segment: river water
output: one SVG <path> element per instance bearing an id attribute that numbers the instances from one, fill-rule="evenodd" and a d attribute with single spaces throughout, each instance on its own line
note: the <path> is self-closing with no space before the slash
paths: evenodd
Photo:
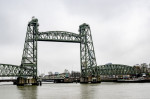
<path id="1" fill-rule="evenodd" d="M 150 99 L 150 83 L 123 83 L 103 82 L 100 84 L 79 84 L 73 83 L 65 84 L 67 83 L 61 84 L 46 83 L 41 86 L 18 86 L 7 83 L 0 83 L 0 99 Z"/>

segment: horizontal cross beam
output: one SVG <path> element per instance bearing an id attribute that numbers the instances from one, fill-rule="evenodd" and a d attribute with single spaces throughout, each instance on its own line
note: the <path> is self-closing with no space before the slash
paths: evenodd
<path id="1" fill-rule="evenodd" d="M 42 32 L 38 33 L 37 41 L 48 41 L 63 42 L 67 42 L 80 43 L 81 42 L 80 39 L 80 35 L 75 33 L 68 32 L 64 31 L 50 31 L 46 32 Z"/>

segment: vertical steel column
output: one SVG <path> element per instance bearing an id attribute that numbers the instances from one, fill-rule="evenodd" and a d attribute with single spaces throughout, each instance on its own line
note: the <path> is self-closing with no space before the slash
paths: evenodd
<path id="1" fill-rule="evenodd" d="M 37 76 L 37 44 L 38 28 L 39 24 L 38 23 L 38 19 L 37 19 L 33 17 L 32 19 L 28 24 L 26 36 L 24 47 L 22 58 L 21 65 L 22 67 L 33 70 L 33 74 L 32 74 L 35 79 Z"/>
<path id="2" fill-rule="evenodd" d="M 95 70 L 96 70 L 96 66 L 97 66 L 95 54 L 94 49 L 92 37 L 91 32 L 89 25 L 84 23 L 85 24 L 80 25 L 79 28 L 80 35 L 81 37 L 80 36 L 81 41 L 80 46 L 80 54 L 81 70 L 81 82 L 87 82 L 89 81 L 88 78 L 94 76 L 94 78 L 97 74 Z M 93 69 L 94 67 L 94 71 Z"/>

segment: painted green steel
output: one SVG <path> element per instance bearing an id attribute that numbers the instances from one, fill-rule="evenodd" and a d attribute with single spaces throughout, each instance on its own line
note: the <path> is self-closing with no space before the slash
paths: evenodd
<path id="1" fill-rule="evenodd" d="M 28 23 L 26 36 L 24 46 L 22 58 L 21 64 L 19 67 L 18 65 L 16 70 L 15 68 L 15 72 L 12 73 L 15 73 L 10 75 L 13 76 L 26 76 L 27 74 L 23 72 L 24 73 L 19 74 L 19 71 L 25 69 L 31 71 L 29 76 L 37 77 L 37 41 L 46 41 L 63 42 L 80 43 L 81 61 L 81 68 L 82 76 L 86 76 L 90 75 L 87 73 L 90 72 L 97 66 L 95 55 L 91 33 L 89 25 L 85 24 L 80 25 L 79 31 L 80 33 L 78 34 L 70 32 L 64 31 L 53 31 L 43 32 L 39 32 L 38 29 L 39 24 L 38 23 L 38 19 L 37 19 L 33 17 L 31 21 Z M 13 65 L 2 65 L 1 63 L 2 69 L 1 67 L 1 73 L 0 74 L 3 74 L 0 76 L 8 76 L 11 71 L 7 72 L 2 72 L 3 71 L 8 71 L 9 66 L 10 68 L 14 66 Z M 15 66 L 13 67 L 17 67 Z"/>
<path id="2" fill-rule="evenodd" d="M 81 39 L 80 48 L 80 54 L 81 70 L 81 77 L 86 77 L 91 75 L 92 69 L 93 69 L 95 70 L 97 65 L 96 60 L 94 49 L 92 37 L 90 28 L 88 24 L 84 23 L 85 24 L 80 25 L 79 30 L 81 38 L 79 39 Z M 95 73 L 93 73 L 94 75 L 95 77 Z"/>
<path id="3" fill-rule="evenodd" d="M 101 75 L 132 75 L 141 73 L 141 71 L 135 67 L 130 66 L 126 65 L 116 64 L 108 64 L 106 65 L 101 65 L 97 67 L 98 69 L 98 73 Z"/>
<path id="4" fill-rule="evenodd" d="M 112 64 L 110 65 L 103 65 L 97 66 L 97 70 L 95 67 L 87 68 L 88 74 L 88 76 L 93 75 L 97 75 L 98 72 L 98 75 L 133 75 L 142 73 L 142 71 L 141 71 L 135 67 L 130 66 L 126 65 L 116 64 Z M 32 69 L 28 69 L 20 66 L 8 64 L 0 64 L 0 77 L 13 77 L 22 76 L 26 76 L 28 77 L 33 76 L 33 71 Z"/>
<path id="5" fill-rule="evenodd" d="M 22 57 L 21 66 L 21 67 L 32 70 L 33 72 L 32 76 L 35 77 L 37 77 L 37 44 L 38 28 L 39 24 L 38 23 L 38 19 L 37 19 L 33 17 L 31 21 L 28 23 L 26 36 L 25 41 L 23 53 Z"/>
<path id="6" fill-rule="evenodd" d="M 9 64 L 0 64 L 0 77 L 15 77 L 22 76 L 31 77 L 33 75 L 33 71 L 29 69 L 27 69 L 23 67 L 18 66 Z"/>
<path id="7" fill-rule="evenodd" d="M 102 75 L 113 75 L 135 74 L 140 72 L 135 68 L 130 66 L 114 64 L 109 65 L 105 65 L 97 66 L 96 58 L 94 48 L 91 32 L 90 27 L 87 23 L 86 25 L 85 23 L 79 26 L 79 34 L 74 33 L 65 31 L 53 31 L 43 32 L 39 32 L 38 29 L 39 24 L 38 23 L 38 19 L 37 19 L 33 17 L 31 21 L 28 23 L 26 35 L 23 52 L 21 64 L 20 66 L 13 65 L 7 64 L 0 64 L 0 76 L 3 77 L 18 76 L 37 77 L 37 51 L 38 53 L 37 46 L 37 42 L 40 41 L 46 41 L 59 42 L 63 42 L 80 43 L 80 53 L 81 73 L 81 77 L 97 76 Z"/>
<path id="8" fill-rule="evenodd" d="M 62 42 L 67 42 L 78 43 L 82 42 L 80 40 L 80 35 L 78 34 L 65 31 L 49 31 L 47 32 L 42 32 L 38 33 L 38 36 L 37 40 L 40 41 L 47 41 Z"/>

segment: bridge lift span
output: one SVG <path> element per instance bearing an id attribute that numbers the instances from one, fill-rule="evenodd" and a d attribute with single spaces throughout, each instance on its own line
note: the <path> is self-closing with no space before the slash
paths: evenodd
<path id="1" fill-rule="evenodd" d="M 23 52 L 21 64 L 20 66 L 17 66 L 9 64 L 0 64 L 0 76 L 3 77 L 18 77 L 18 80 L 17 85 L 22 84 L 29 83 L 25 81 L 26 76 L 27 77 L 32 77 L 32 84 L 36 84 L 38 83 L 37 78 L 38 80 L 37 73 L 37 57 L 38 49 L 37 51 L 38 41 L 46 41 L 61 42 L 65 42 L 80 43 L 80 55 L 81 73 L 81 77 L 80 81 L 81 83 L 98 82 L 99 84 L 100 80 L 100 75 L 97 70 L 98 70 L 96 60 L 93 43 L 91 32 L 89 25 L 85 23 L 79 26 L 79 34 L 74 33 L 70 32 L 62 31 L 53 31 L 43 32 L 39 32 L 38 27 L 39 26 L 38 19 L 33 17 L 31 21 L 28 23 L 26 35 Z"/>

